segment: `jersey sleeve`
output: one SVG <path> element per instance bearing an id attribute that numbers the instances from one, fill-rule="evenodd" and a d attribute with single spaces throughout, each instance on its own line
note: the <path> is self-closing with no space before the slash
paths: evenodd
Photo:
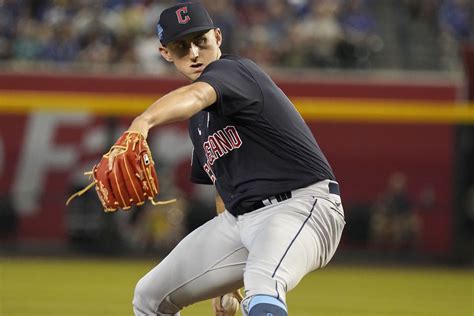
<path id="1" fill-rule="evenodd" d="M 263 102 L 262 93 L 259 84 L 246 68 L 238 61 L 226 59 L 220 59 L 207 66 L 202 75 L 195 81 L 205 82 L 211 85 L 215 90 L 217 94 L 217 99 L 216 103 L 217 111 L 220 115 L 229 116 L 241 110 L 245 109 L 248 114 L 252 112 L 259 113 Z"/>
<path id="2" fill-rule="evenodd" d="M 191 176 L 190 178 L 191 182 L 199 184 L 213 184 L 213 183 L 203 168 L 197 157 L 197 155 L 193 150 L 191 166 Z"/>

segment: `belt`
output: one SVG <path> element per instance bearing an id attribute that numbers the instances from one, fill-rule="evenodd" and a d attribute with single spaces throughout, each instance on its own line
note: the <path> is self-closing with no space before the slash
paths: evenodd
<path id="1" fill-rule="evenodd" d="M 263 200 L 261 200 L 247 206 L 238 205 L 233 209 L 235 215 L 241 215 L 261 208 L 267 206 L 275 204 L 286 200 L 292 198 L 292 191 L 287 191 L 275 195 Z M 339 186 L 337 182 L 329 182 L 328 187 L 330 195 L 331 194 L 341 195 L 340 194 Z"/>

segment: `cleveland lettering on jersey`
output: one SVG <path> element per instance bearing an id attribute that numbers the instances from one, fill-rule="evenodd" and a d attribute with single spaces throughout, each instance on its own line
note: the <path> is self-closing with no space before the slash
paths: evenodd
<path id="1" fill-rule="evenodd" d="M 207 140 L 203 143 L 202 147 L 204 152 L 206 162 L 201 166 L 208 176 L 212 183 L 215 183 L 217 179 L 212 168 L 211 168 L 218 159 L 228 154 L 232 151 L 241 147 L 243 143 L 242 139 L 239 134 L 235 126 L 229 125 L 207 136 Z"/>
<path id="2" fill-rule="evenodd" d="M 231 151 L 235 149 L 240 148 L 242 144 L 241 138 L 235 126 L 228 126 L 208 136 L 208 140 L 202 144 L 203 146 L 207 161 L 208 165 L 212 166 L 216 160 L 227 154 Z"/>

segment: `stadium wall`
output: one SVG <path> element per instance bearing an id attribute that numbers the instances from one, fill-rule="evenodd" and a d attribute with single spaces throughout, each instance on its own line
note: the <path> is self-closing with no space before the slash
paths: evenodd
<path id="1" fill-rule="evenodd" d="M 408 180 L 408 194 L 422 220 L 422 232 L 419 250 L 427 254 L 446 255 L 452 247 L 453 193 L 453 145 L 455 124 L 474 123 L 473 110 L 460 101 L 462 86 L 451 83 L 372 82 L 348 80 L 336 81 L 280 78 L 275 81 L 290 97 L 305 118 L 331 163 L 340 182 L 347 215 L 358 205 L 372 206 L 384 192 L 388 180 L 393 173 L 402 172 Z M 186 83 L 181 80 L 149 77 L 87 76 L 52 74 L 24 74 L 0 73 L 0 191 L 3 196 L 9 196 L 20 219 L 18 235 L 21 240 L 65 240 L 67 232 L 65 200 L 75 185 L 85 183 L 81 173 L 89 169 L 109 147 L 115 136 L 110 133 L 119 133 L 126 128 L 133 116 L 139 113 L 161 95 Z M 150 138 L 158 165 L 185 195 L 192 194 L 193 188 L 187 183 L 191 145 L 187 137 L 187 124 L 179 123 L 161 127 L 153 131 Z M 435 200 L 426 206 L 422 200 L 427 193 Z M 348 247 L 358 245 L 346 239 L 343 244 Z M 183 145 L 179 147 L 173 146 L 178 142 Z"/>

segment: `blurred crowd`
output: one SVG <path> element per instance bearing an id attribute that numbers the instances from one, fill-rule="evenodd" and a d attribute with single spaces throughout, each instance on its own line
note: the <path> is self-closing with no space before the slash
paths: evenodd
<path id="1" fill-rule="evenodd" d="M 473 40 L 473 2 L 469 0 L 223 0 L 216 1 L 204 0 L 215 23 L 224 33 L 223 52 L 247 56 L 264 65 L 294 68 L 314 67 L 319 68 L 379 68 L 436 69 L 450 67 L 459 42 Z M 169 5 L 180 1 L 150 0 L 0 0 L 0 62 L 11 62 L 30 65 L 34 62 L 52 63 L 59 65 L 74 63 L 88 67 L 92 63 L 96 69 L 105 70 L 117 65 L 137 70 L 156 72 L 166 68 L 158 53 L 158 41 L 156 35 L 156 25 L 160 12 Z"/>

